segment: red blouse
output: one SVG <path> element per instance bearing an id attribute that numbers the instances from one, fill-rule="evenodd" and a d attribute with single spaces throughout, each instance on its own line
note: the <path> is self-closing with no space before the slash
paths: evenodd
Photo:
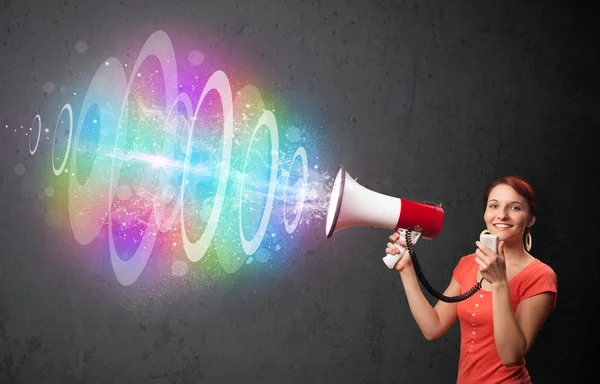
<path id="1" fill-rule="evenodd" d="M 457 384 L 514 383 L 524 384 L 532 382 L 528 371 L 525 366 L 525 359 L 515 366 L 507 367 L 502 364 L 495 345 L 493 327 L 492 300 L 492 292 L 481 289 L 474 295 L 469 298 L 458 303 L 457 308 L 461 332 L 460 355 L 458 370 Z M 518 304 L 525 299 L 544 292 L 554 292 L 553 310 L 556 306 L 557 290 L 557 276 L 551 267 L 537 259 L 535 259 L 509 281 L 509 285 L 513 311 L 516 311 Z M 453 278 L 461 285 L 461 293 L 468 291 L 477 283 L 478 265 L 475 260 L 475 253 L 461 258 L 454 270 Z"/>

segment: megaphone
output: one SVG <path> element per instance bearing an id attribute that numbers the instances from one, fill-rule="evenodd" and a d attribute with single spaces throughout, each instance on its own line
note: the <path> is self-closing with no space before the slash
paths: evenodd
<path id="1" fill-rule="evenodd" d="M 409 253 L 414 265 L 416 275 L 429 293 L 440 300 L 451 303 L 462 301 L 470 297 L 480 290 L 484 277 L 470 289 L 457 296 L 447 296 L 436 290 L 429 284 L 420 267 L 413 247 L 420 235 L 429 240 L 438 236 L 443 225 L 444 217 L 444 212 L 441 205 L 429 202 L 421 203 L 409 200 L 392 197 L 372 191 L 362 186 L 347 174 L 342 164 L 334 181 L 328 208 L 326 223 L 326 234 L 328 239 L 337 231 L 354 226 L 369 226 L 397 230 L 404 239 L 409 249 Z M 404 248 L 396 243 L 401 253 L 394 255 L 387 255 L 382 259 L 389 269 L 393 269 L 404 253 Z"/>
<path id="2" fill-rule="evenodd" d="M 341 165 L 337 174 L 333 185 L 327 213 L 326 226 L 326 234 L 328 239 L 335 233 L 343 229 L 356 226 L 368 226 L 388 229 L 397 231 L 404 237 L 407 230 L 411 230 L 411 243 L 415 244 L 420 235 L 427 239 L 437 238 L 443 225 L 444 217 L 444 212 L 441 205 L 429 202 L 420 203 L 411 200 L 398 198 L 382 194 L 371 190 L 361 185 L 348 174 L 343 165 Z M 401 252 L 397 255 L 387 255 L 382 260 L 391 270 L 402 256 L 404 249 L 396 243 Z"/>

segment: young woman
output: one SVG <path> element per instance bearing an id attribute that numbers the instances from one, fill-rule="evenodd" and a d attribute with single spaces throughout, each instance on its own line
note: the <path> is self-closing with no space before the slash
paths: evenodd
<path id="1" fill-rule="evenodd" d="M 557 277 L 552 268 L 529 253 L 532 242 L 529 228 L 535 223 L 536 215 L 535 191 L 527 181 L 516 175 L 510 174 L 494 178 L 485 191 L 483 198 L 484 216 L 487 232 L 499 236 L 497 254 L 477 240 L 475 252 L 461 258 L 454 270 L 451 281 L 444 292 L 444 296 L 457 296 L 469 290 L 478 282 L 482 281 L 481 289 L 474 295 L 457 303 L 438 302 L 432 307 L 420 288 L 410 255 L 407 250 L 395 266 L 401 278 L 413 317 L 427 340 L 437 340 L 459 319 L 461 336 L 457 384 L 478 383 L 531 383 L 531 378 L 525 364 L 525 357 L 547 318 L 556 305 L 557 291 Z M 397 254 L 400 250 L 394 245 L 395 241 L 406 249 L 406 244 L 395 231 L 389 238 L 385 254 Z M 525 233 L 525 245 L 523 239 Z"/>

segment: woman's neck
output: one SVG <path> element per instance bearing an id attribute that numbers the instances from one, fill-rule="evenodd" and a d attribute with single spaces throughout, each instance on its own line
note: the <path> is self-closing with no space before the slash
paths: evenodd
<path id="1" fill-rule="evenodd" d="M 504 255 L 507 264 L 520 264 L 529 260 L 533 257 L 525 250 L 524 246 L 521 242 L 517 242 L 512 244 L 505 242 L 503 247 Z"/>

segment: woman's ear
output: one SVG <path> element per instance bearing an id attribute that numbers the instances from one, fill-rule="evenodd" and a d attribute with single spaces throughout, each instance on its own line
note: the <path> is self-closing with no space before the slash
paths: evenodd
<path id="1" fill-rule="evenodd" d="M 535 221 L 536 221 L 536 217 L 535 216 L 531 216 L 531 218 L 529 220 L 528 224 L 528 228 L 529 228 L 534 225 Z"/>

